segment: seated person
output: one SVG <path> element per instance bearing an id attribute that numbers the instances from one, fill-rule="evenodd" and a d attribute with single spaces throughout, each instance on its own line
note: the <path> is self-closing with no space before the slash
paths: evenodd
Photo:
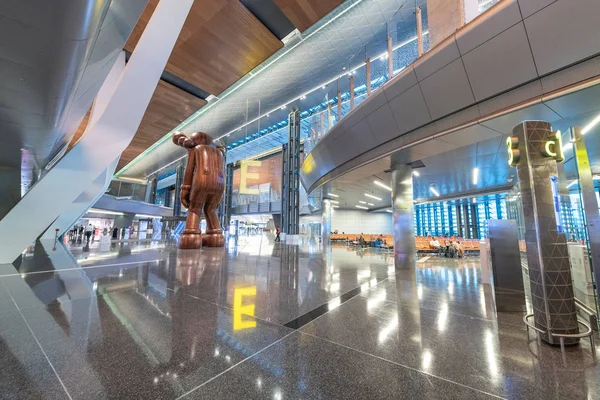
<path id="1" fill-rule="evenodd" d="M 459 241 L 453 241 L 452 243 L 453 245 L 456 250 L 458 257 L 462 258 L 464 255 L 464 248 L 460 243 Z"/>
<path id="2" fill-rule="evenodd" d="M 366 242 L 362 233 L 361 234 L 359 240 L 359 245 L 361 246 L 365 246 L 366 244 Z"/>
<path id="3" fill-rule="evenodd" d="M 382 239 L 383 238 L 379 237 L 375 240 L 374 245 L 374 247 L 381 247 L 382 243 Z"/>
<path id="4" fill-rule="evenodd" d="M 429 243 L 431 247 L 435 249 L 439 249 L 441 246 L 440 242 L 437 239 L 433 238 L 432 239 Z"/>

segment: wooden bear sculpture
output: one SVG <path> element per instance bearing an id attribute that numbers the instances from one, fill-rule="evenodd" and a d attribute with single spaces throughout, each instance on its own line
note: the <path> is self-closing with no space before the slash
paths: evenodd
<path id="1" fill-rule="evenodd" d="M 183 132 L 176 132 L 172 139 L 174 143 L 188 150 L 188 159 L 180 194 L 181 203 L 188 211 L 185 228 L 180 238 L 179 249 L 198 249 L 202 246 L 211 247 L 224 247 L 224 238 L 217 213 L 217 209 L 224 194 L 224 148 L 213 145 L 213 139 L 207 134 L 200 132 L 192 133 L 188 138 Z M 199 228 L 203 211 L 205 216 L 207 225 L 207 229 L 203 237 Z"/>

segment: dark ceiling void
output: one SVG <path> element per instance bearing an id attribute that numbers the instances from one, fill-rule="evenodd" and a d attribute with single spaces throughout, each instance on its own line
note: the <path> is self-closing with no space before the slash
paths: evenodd
<path id="1" fill-rule="evenodd" d="M 273 0 L 240 0 L 243 5 L 268 29 L 272 32 L 274 36 L 281 40 L 291 33 L 295 28 L 294 26 Z"/>
<path id="2" fill-rule="evenodd" d="M 162 74 L 160 79 L 185 92 L 202 100 L 206 100 L 210 94 L 204 90 L 184 80 L 165 70 L 164 70 Z M 126 58 L 126 63 L 131 56 L 131 52 L 125 50 Z"/>

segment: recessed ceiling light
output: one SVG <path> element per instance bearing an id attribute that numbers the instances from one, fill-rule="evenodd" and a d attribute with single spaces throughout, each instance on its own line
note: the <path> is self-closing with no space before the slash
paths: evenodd
<path id="1" fill-rule="evenodd" d="M 418 176 L 416 177 L 420 176 L 420 173 L 419 172 L 415 170 L 415 171 L 412 172 L 414 176 Z"/>
<path id="2" fill-rule="evenodd" d="M 472 179 L 473 185 L 477 185 L 478 184 L 479 170 L 478 168 L 474 168 L 473 171 L 473 181 Z"/>
<path id="3" fill-rule="evenodd" d="M 301 96 L 301 100 L 302 100 L 306 99 L 306 95 L 302 95 L 304 96 Z"/>
<path id="4" fill-rule="evenodd" d="M 327 195 L 337 198 L 340 196 L 332 193 L 327 193 Z"/>
<path id="5" fill-rule="evenodd" d="M 374 206 L 374 204 L 372 203 L 366 203 L 370 206 Z"/>
<path id="6" fill-rule="evenodd" d="M 361 209 L 368 210 L 368 208 L 366 207 L 361 206 L 357 205 L 354 207 Z"/>
<path id="7" fill-rule="evenodd" d="M 323 84 L 322 89 L 326 89 L 326 85 L 324 85 Z"/>
<path id="8" fill-rule="evenodd" d="M 389 213 L 393 213 L 393 211 L 389 209 L 384 210 Z"/>
<path id="9" fill-rule="evenodd" d="M 286 109 L 286 105 L 283 105 L 283 107 L 282 105 L 280 109 L 282 110 Z"/>
<path id="10" fill-rule="evenodd" d="M 359 201 L 359 203 L 364 204 L 368 204 L 364 201 Z"/>
<path id="11" fill-rule="evenodd" d="M 392 190 L 392 188 L 386 185 L 380 181 L 379 180 L 375 180 L 374 183 L 375 184 L 391 192 Z"/>
<path id="12" fill-rule="evenodd" d="M 376 200 L 381 201 L 382 199 L 378 197 L 371 195 L 367 193 L 365 193 L 365 196 L 371 198 L 375 199 Z"/>
<path id="13" fill-rule="evenodd" d="M 436 196 L 439 197 L 440 195 L 438 191 L 433 187 L 430 187 L 430 191 Z"/>

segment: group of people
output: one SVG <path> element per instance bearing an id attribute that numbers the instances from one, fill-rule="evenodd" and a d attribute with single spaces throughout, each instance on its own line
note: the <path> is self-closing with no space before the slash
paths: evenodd
<path id="1" fill-rule="evenodd" d="M 437 238 L 431 238 L 430 243 L 429 241 L 430 246 L 438 251 L 440 255 L 444 255 L 446 257 L 458 257 L 460 258 L 464 257 L 465 251 L 464 246 L 458 240 L 454 239 L 448 240 L 444 240 L 444 244 L 442 245 Z"/>
<path id="2" fill-rule="evenodd" d="M 361 233 L 358 241 L 358 245 L 362 247 L 375 247 L 377 248 L 386 247 L 387 245 L 385 238 L 381 234 L 377 239 L 370 241 L 366 241 L 363 233 Z"/>
<path id="3" fill-rule="evenodd" d="M 80 225 L 75 225 L 70 229 L 68 233 L 69 241 L 73 243 L 82 243 L 84 239 L 86 244 L 90 244 L 90 239 L 93 244 L 95 228 L 91 223 L 86 226 L 84 224 Z"/>

